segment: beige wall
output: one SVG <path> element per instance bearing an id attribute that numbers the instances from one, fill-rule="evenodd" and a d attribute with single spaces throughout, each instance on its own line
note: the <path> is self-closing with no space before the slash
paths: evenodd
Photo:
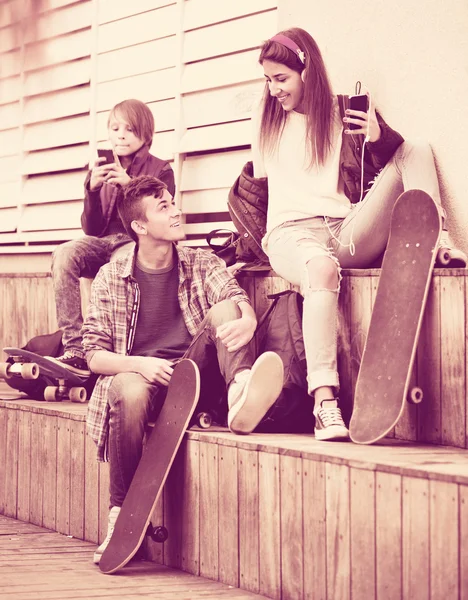
<path id="1" fill-rule="evenodd" d="M 313 0 L 279 0 L 279 18 L 280 28 L 300 26 L 308 30 L 321 47 L 336 93 L 353 93 L 355 80 L 360 80 L 368 87 L 386 120 L 405 137 L 428 139 L 433 148 L 439 173 L 444 205 L 449 214 L 449 227 L 455 240 L 464 250 L 468 251 L 468 6 L 467 0 L 365 0 L 333 0 L 329 2 Z"/>

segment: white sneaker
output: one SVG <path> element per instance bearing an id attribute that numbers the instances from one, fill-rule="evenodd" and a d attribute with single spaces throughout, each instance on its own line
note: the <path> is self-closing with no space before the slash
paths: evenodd
<path id="1" fill-rule="evenodd" d="M 247 434 L 252 432 L 280 395 L 283 385 L 283 362 L 277 353 L 268 351 L 262 354 L 255 362 L 251 370 L 245 370 L 238 373 L 229 388 L 228 399 L 229 410 L 228 415 L 228 426 L 231 431 L 238 434 Z"/>
<path id="2" fill-rule="evenodd" d="M 106 538 L 96 550 L 93 557 L 93 561 L 95 564 L 99 564 L 101 557 L 108 545 L 112 536 L 117 518 L 120 512 L 121 508 L 116 506 L 111 508 L 108 518 L 108 526 Z"/>

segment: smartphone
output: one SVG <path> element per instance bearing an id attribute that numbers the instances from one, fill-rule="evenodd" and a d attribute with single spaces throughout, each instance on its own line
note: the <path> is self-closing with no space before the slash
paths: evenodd
<path id="1" fill-rule="evenodd" d="M 107 159 L 105 161 L 100 163 L 101 165 L 110 164 L 114 163 L 115 161 L 114 154 L 112 150 L 108 149 L 98 149 L 97 151 L 99 158 L 103 158 Z"/>
<path id="2" fill-rule="evenodd" d="M 364 94 L 360 95 L 349 96 L 349 109 L 356 110 L 364 112 L 368 112 L 368 96 Z M 349 122 L 349 130 L 353 130 L 361 128 L 357 125 Z"/>

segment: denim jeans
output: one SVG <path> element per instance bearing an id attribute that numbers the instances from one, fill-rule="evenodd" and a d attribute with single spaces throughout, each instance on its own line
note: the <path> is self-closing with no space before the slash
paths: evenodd
<path id="1" fill-rule="evenodd" d="M 110 507 L 121 506 L 128 490 L 142 454 L 144 434 L 148 421 L 156 419 L 163 405 L 168 387 L 150 383 L 139 373 L 120 373 L 114 377 L 108 395 L 108 400 L 110 411 L 109 436 L 110 486 Z M 254 358 L 252 343 L 248 344 L 234 352 L 228 352 L 226 348 L 216 336 L 216 328 L 222 324 L 240 317 L 240 310 L 233 301 L 226 300 L 212 306 L 183 357 L 192 359 L 199 366 L 201 382 L 201 391 L 200 398 L 205 404 L 209 403 L 208 397 L 213 401 L 229 386 L 237 372 L 251 368 Z"/>
<path id="2" fill-rule="evenodd" d="M 119 247 L 132 241 L 124 232 L 101 237 L 85 236 L 79 239 L 69 241 L 57 247 L 52 256 L 52 274 L 55 294 L 57 321 L 59 327 L 62 331 L 62 340 L 65 351 L 70 351 L 75 355 L 84 358 L 80 333 L 83 322 L 81 307 L 80 287 L 79 278 L 83 277 L 94 278 L 100 268 L 109 261 L 113 252 Z"/>
<path id="3" fill-rule="evenodd" d="M 287 222 L 272 231 L 267 241 L 266 248 L 272 267 L 282 278 L 299 287 L 304 298 L 303 319 L 303 331 L 307 364 L 309 393 L 322 386 L 329 386 L 338 389 L 339 383 L 337 368 L 337 332 L 340 268 L 366 268 L 379 258 L 385 249 L 388 240 L 391 214 L 396 200 L 402 192 L 411 189 L 420 189 L 428 193 L 440 207 L 440 214 L 445 218 L 445 213 L 440 204 L 440 195 L 436 170 L 431 149 L 428 144 L 404 142 L 378 176 L 374 184 L 361 203 L 354 206 L 349 214 L 343 219 L 317 217 Z M 338 274 L 338 285 L 335 290 L 311 286 L 309 280 L 310 262 L 319 257 L 329 257 L 336 266 Z M 356 248 L 353 256 L 350 251 L 351 240 Z"/>

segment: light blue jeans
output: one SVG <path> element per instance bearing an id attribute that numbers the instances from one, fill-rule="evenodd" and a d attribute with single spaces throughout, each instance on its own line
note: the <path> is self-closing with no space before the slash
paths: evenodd
<path id="1" fill-rule="evenodd" d="M 337 333 L 339 284 L 341 268 L 366 268 L 381 256 L 387 244 L 391 214 L 396 200 L 404 190 L 420 189 L 428 193 L 440 207 L 440 195 L 437 175 L 431 149 L 428 144 L 404 142 L 378 176 L 371 189 L 360 204 L 354 206 L 349 215 L 343 219 L 318 217 L 286 222 L 273 230 L 267 239 L 266 248 L 272 267 L 276 273 L 294 285 L 299 287 L 304 298 L 303 321 L 303 331 L 307 364 L 309 394 L 319 387 L 328 386 L 339 390 L 339 381 L 337 369 Z M 310 263 L 319 257 L 328 257 L 336 269 L 338 285 L 335 289 L 310 284 L 310 271 L 315 267 Z M 354 256 L 349 252 L 351 239 L 355 248 Z M 445 213 L 441 206 L 441 215 L 445 218 Z"/>

